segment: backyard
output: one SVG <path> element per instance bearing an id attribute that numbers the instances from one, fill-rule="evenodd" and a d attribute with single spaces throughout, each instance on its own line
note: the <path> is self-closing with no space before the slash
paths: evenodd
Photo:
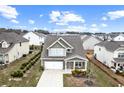
<path id="1" fill-rule="evenodd" d="M 63 81 L 64 79 L 64 87 L 116 87 L 118 84 L 118 82 L 117 82 L 113 79 L 110 77 L 104 72 L 92 63 L 90 62 L 88 62 L 88 70 L 86 71 L 90 71 L 90 79 L 93 83 L 93 85 L 91 86 L 86 85 L 85 82 L 85 81 L 89 79 L 87 77 L 83 78 L 85 77 L 82 78 L 78 77 L 74 77 L 70 74 L 71 75 L 67 74 L 64 74 L 63 78 L 64 77 Z"/>
<path id="2" fill-rule="evenodd" d="M 23 77 L 19 78 L 12 78 L 11 75 L 12 72 L 18 70 L 22 64 L 27 62 L 29 60 L 39 52 L 40 51 L 36 50 L 35 51 L 30 54 L 29 54 L 25 57 L 23 57 L 15 61 L 7 66 L 8 67 L 2 70 L 0 70 L 0 86 L 3 87 L 1 86 L 6 87 L 6 86 L 11 87 L 35 87 L 37 84 L 40 77 L 42 73 L 40 62 L 40 59 L 38 59 L 36 63 L 25 73 Z"/>

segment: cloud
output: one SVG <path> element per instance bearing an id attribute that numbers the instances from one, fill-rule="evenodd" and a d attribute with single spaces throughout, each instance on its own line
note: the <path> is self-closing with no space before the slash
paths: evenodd
<path id="1" fill-rule="evenodd" d="M 89 27 L 89 32 L 95 32 L 99 31 L 99 28 L 95 27 L 91 27 L 90 29 Z"/>
<path id="2" fill-rule="evenodd" d="M 53 11 L 50 13 L 50 17 L 51 21 L 49 22 L 54 23 L 57 25 L 68 25 L 68 23 L 73 22 L 77 22 L 84 23 L 85 21 L 81 16 L 73 13 L 69 11 Z"/>
<path id="3" fill-rule="evenodd" d="M 104 23 L 102 23 L 101 26 L 103 27 L 107 27 L 108 25 Z"/>
<path id="4" fill-rule="evenodd" d="M 99 31 L 98 25 L 96 24 L 91 24 L 91 25 L 88 29 L 89 32 L 95 32 Z"/>
<path id="5" fill-rule="evenodd" d="M 92 24 L 91 27 L 97 27 L 97 24 Z"/>
<path id="6" fill-rule="evenodd" d="M 40 17 L 43 17 L 42 13 L 41 15 L 40 13 Z"/>
<path id="7" fill-rule="evenodd" d="M 20 22 L 14 19 L 12 19 L 11 22 L 14 23 L 18 24 Z"/>
<path id="8" fill-rule="evenodd" d="M 84 26 L 76 26 L 70 25 L 72 26 L 68 26 L 64 28 L 54 29 L 52 30 L 55 32 L 64 32 L 68 31 L 77 32 L 83 32 L 84 31 L 85 32 L 87 28 Z"/>
<path id="9" fill-rule="evenodd" d="M 34 24 L 35 22 L 35 21 L 30 19 L 28 22 L 30 23 L 28 24 Z"/>
<path id="10" fill-rule="evenodd" d="M 104 21 L 108 20 L 108 18 L 104 16 L 105 17 L 100 18 Z"/>
<path id="11" fill-rule="evenodd" d="M 109 20 L 113 20 L 124 17 L 124 10 L 119 10 L 117 11 L 111 11 L 107 13 L 107 16 L 111 19 Z"/>
<path id="12" fill-rule="evenodd" d="M 38 30 L 40 28 L 34 27 L 33 30 Z"/>
<path id="13" fill-rule="evenodd" d="M 16 9 L 16 8 L 10 6 L 4 5 L 0 5 L 0 15 L 4 17 L 4 18 L 11 19 L 16 19 L 19 14 L 18 13 Z"/>

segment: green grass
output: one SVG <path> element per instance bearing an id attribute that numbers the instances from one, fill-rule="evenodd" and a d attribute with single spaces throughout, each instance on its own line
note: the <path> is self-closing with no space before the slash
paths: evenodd
<path id="1" fill-rule="evenodd" d="M 67 81 L 66 82 L 66 77 L 70 77 L 72 75 L 70 74 L 63 74 L 63 82 L 64 80 L 63 86 L 66 87 L 73 87 L 73 85 Z M 71 85 L 70 86 L 70 84 L 71 84 Z"/>
<path id="2" fill-rule="evenodd" d="M 90 70 L 93 75 L 96 79 L 97 86 L 102 87 L 113 87 L 117 86 L 117 82 L 110 77 L 104 72 L 99 68 L 92 63 L 90 61 L 88 64 L 88 70 L 90 67 Z"/>
<path id="3" fill-rule="evenodd" d="M 39 52 L 37 51 L 33 52 L 33 53 L 28 55 L 25 57 L 23 57 L 17 60 L 9 65 L 8 66 L 6 69 L 2 70 L 0 70 L 0 86 L 5 85 L 13 87 L 32 87 L 36 86 L 39 79 L 42 73 L 41 69 L 40 71 L 40 65 L 41 67 L 40 63 L 40 59 L 38 60 L 34 66 L 30 69 L 30 73 L 26 75 L 28 76 L 27 77 L 23 77 L 21 81 L 14 81 L 16 80 L 9 81 L 10 77 L 11 78 L 10 74 L 14 71 L 18 70 L 20 68 L 21 64 L 26 62 L 32 57 Z"/>

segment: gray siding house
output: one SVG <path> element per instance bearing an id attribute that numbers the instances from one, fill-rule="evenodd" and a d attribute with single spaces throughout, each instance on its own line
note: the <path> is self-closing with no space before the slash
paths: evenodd
<path id="1" fill-rule="evenodd" d="M 87 68 L 87 62 L 88 60 L 86 59 L 83 47 L 81 43 L 81 39 L 79 35 L 73 35 L 75 36 L 69 35 L 64 35 L 66 36 L 62 35 L 63 36 L 59 35 L 48 35 L 45 42 L 43 49 L 43 51 L 41 56 L 42 64 L 40 65 L 43 65 L 45 69 L 79 69 L 86 70 Z"/>
<path id="2" fill-rule="evenodd" d="M 8 64 L 21 57 L 22 57 L 23 54 L 28 54 L 29 52 L 29 41 L 26 39 L 25 39 L 19 35 L 13 32 L 0 32 L 0 64 Z"/>

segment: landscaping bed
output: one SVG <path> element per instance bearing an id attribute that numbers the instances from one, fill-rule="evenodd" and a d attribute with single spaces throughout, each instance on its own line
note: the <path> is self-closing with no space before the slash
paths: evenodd
<path id="1" fill-rule="evenodd" d="M 64 74 L 63 78 L 64 76 L 64 87 L 95 87 L 96 86 L 95 83 L 95 79 L 93 79 L 95 78 L 89 79 L 93 82 L 93 85 L 87 85 L 85 82 L 88 80 L 90 80 L 86 77 L 74 77 L 73 75 L 69 74 Z"/>
<path id="2" fill-rule="evenodd" d="M 65 74 L 63 75 L 63 79 L 64 87 L 117 87 L 118 86 L 118 82 L 117 82 L 106 74 L 106 73 L 92 63 L 90 62 L 88 62 L 88 68 L 87 72 L 90 71 L 90 77 L 89 79 L 86 74 L 86 77 L 76 77 L 71 74 Z M 92 86 L 87 85 L 86 82 L 87 80 L 91 80 L 93 84 Z"/>
<path id="3" fill-rule="evenodd" d="M 25 56 L 27 57 L 23 57 L 13 62 L 7 66 L 8 67 L 2 70 L 0 70 L 0 86 L 6 87 L 4 86 L 13 87 L 34 87 L 36 86 L 43 71 L 41 70 L 41 66 L 40 59 L 38 58 L 33 66 L 29 67 L 31 68 L 29 69 L 24 73 L 23 72 L 23 76 L 21 76 L 14 78 L 11 76 L 12 73 L 17 71 L 17 74 L 19 69 L 19 71 L 23 71 L 23 69 L 21 70 L 20 69 L 22 65 L 23 64 L 29 62 L 34 62 L 29 60 L 31 60 L 31 58 L 32 58 L 39 53 L 38 49 L 37 51 L 33 51 L 33 52 L 27 55 Z M 28 68 L 28 65 L 27 66 Z"/>

